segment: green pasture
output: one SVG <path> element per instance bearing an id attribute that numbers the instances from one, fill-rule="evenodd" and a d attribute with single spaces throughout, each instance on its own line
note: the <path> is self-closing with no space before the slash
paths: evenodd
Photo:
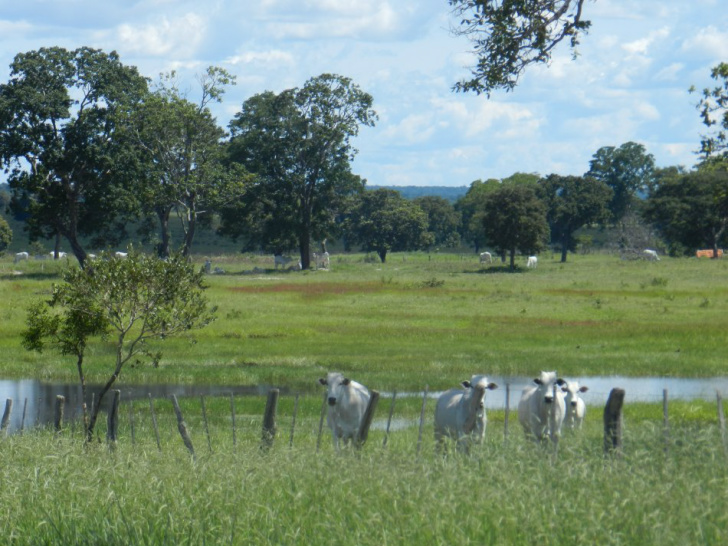
<path id="1" fill-rule="evenodd" d="M 283 386 L 302 391 L 316 390 L 315 380 L 328 370 L 341 370 L 368 386 L 384 391 L 448 388 L 474 373 L 494 375 L 531 375 L 543 369 L 554 369 L 564 376 L 612 375 L 711 376 L 726 374 L 726 335 L 728 324 L 728 261 L 663 257 L 660 262 L 626 261 L 609 254 L 572 255 L 564 265 L 549 253 L 540 256 L 538 269 L 528 270 L 522 265 L 514 273 L 499 264 L 481 267 L 475 255 L 393 253 L 385 264 L 362 254 L 333 255 L 330 271 L 274 271 L 272 256 L 241 255 L 211 257 L 213 266 L 224 268 L 224 274 L 207 276 L 209 300 L 218 307 L 217 319 L 209 328 L 158 344 L 164 355 L 157 369 L 145 363 L 125 368 L 119 381 L 136 384 L 161 382 Z M 32 261 L 15 264 L 6 256 L 0 263 L 0 375 L 5 378 L 36 378 L 75 382 L 74 360 L 51 353 L 28 353 L 19 345 L 27 306 L 36 299 L 46 297 L 63 264 Z M 89 382 L 105 380 L 111 360 L 110 348 L 99 342 L 89 348 L 87 360 Z"/>

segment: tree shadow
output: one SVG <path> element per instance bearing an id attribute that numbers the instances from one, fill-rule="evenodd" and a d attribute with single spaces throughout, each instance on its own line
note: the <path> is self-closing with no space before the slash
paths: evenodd
<path id="1" fill-rule="evenodd" d="M 482 267 L 476 270 L 466 270 L 462 272 L 468 274 L 487 275 L 522 273 L 528 270 L 524 267 L 517 264 L 513 267 L 507 264 L 502 265 L 495 265 L 486 267 Z"/>

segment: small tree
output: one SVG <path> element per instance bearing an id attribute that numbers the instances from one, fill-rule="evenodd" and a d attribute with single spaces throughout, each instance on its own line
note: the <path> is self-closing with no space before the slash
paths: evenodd
<path id="1" fill-rule="evenodd" d="M 87 441 L 91 440 L 103 398 L 118 378 L 125 364 L 131 360 L 146 357 L 156 366 L 162 353 L 152 353 L 147 341 L 178 335 L 194 328 L 202 328 L 213 320 L 215 308 L 210 308 L 204 295 L 203 272 L 195 270 L 182 256 L 177 255 L 165 261 L 130 250 L 126 259 L 115 259 L 105 255 L 85 270 L 72 268 L 65 271 L 62 284 L 54 285 L 51 299 L 35 303 L 30 307 L 27 322 L 28 329 L 23 332 L 23 345 L 26 349 L 41 351 L 49 344 L 64 355 L 75 356 L 83 397 L 86 401 L 86 380 L 84 368 L 84 358 L 86 347 L 91 340 L 104 341 L 110 340 L 114 348 L 115 360 L 113 371 L 104 384 L 89 415 L 84 407 L 84 418 Z"/>
<path id="2" fill-rule="evenodd" d="M 12 241 L 13 234 L 11 229 L 5 219 L 0 216 L 0 256 L 4 254 L 5 250 L 6 250 Z"/>

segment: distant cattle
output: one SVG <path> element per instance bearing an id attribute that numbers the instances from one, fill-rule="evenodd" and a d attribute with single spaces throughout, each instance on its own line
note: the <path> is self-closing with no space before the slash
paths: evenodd
<path id="1" fill-rule="evenodd" d="M 321 253 L 314 253 L 314 261 L 317 269 L 329 269 L 330 265 L 330 257 L 328 252 Z"/>
<path id="2" fill-rule="evenodd" d="M 471 444 L 480 444 L 483 440 L 487 421 L 485 405 L 485 391 L 497 388 L 496 384 L 488 381 L 487 377 L 483 375 L 474 375 L 471 379 L 461 383 L 464 389 L 452 389 L 442 393 L 438 399 L 435 412 L 435 439 L 439 450 L 447 437 L 456 440 L 458 450 L 465 453 L 469 452 Z"/>
<path id="3" fill-rule="evenodd" d="M 486 251 L 487 252 L 482 252 L 480 255 L 480 263 L 486 263 L 491 264 L 492 262 L 492 255 L 491 253 Z"/>
<path id="4" fill-rule="evenodd" d="M 560 436 L 565 411 L 564 394 L 558 387 L 565 385 L 565 381 L 557 376 L 556 372 L 548 372 L 542 371 L 539 377 L 534 379 L 534 385 L 528 386 L 523 390 L 518 407 L 518 417 L 526 435 L 540 441 L 549 438 L 553 440 Z"/>
<path id="5" fill-rule="evenodd" d="M 114 253 L 114 257 L 116 258 L 123 259 L 128 257 L 128 253 L 126 252 L 122 252 L 118 251 Z"/>
<path id="6" fill-rule="evenodd" d="M 564 404 L 565 402 L 565 409 L 564 426 L 571 429 L 581 429 L 586 413 L 586 405 L 580 394 L 588 391 L 588 387 L 584 386 L 580 386 L 578 381 L 566 381 L 566 385 L 562 386 L 562 391 L 565 395 Z"/>
<path id="7" fill-rule="evenodd" d="M 527 259 L 527 264 L 526 264 L 528 268 L 536 268 L 538 263 L 538 259 L 537 256 L 529 256 Z"/>
<path id="8" fill-rule="evenodd" d="M 327 421 L 332 433 L 334 445 L 338 451 L 341 441 L 346 446 L 352 441 L 356 442 L 358 433 L 370 398 L 370 394 L 367 388 L 361 384 L 346 377 L 342 374 L 337 372 L 329 372 L 325 378 L 320 378 L 319 383 L 327 387 L 327 402 L 328 406 Z"/>
<path id="9" fill-rule="evenodd" d="M 20 261 L 29 259 L 29 253 L 24 251 L 23 252 L 19 252 L 15 254 L 14 263 L 18 263 Z"/>
<path id="10" fill-rule="evenodd" d="M 67 253 L 65 252 L 59 251 L 57 257 L 57 259 L 67 258 Z M 49 254 L 52 259 L 56 259 L 56 255 L 55 251 L 51 251 Z"/>
<path id="11" fill-rule="evenodd" d="M 714 251 L 711 249 L 705 249 L 703 250 L 697 250 L 696 253 L 696 257 L 699 258 L 705 257 L 709 258 L 713 258 L 714 256 Z M 723 256 L 723 250 L 718 248 L 717 253 L 717 257 L 720 257 L 719 258 Z"/>
<path id="12" fill-rule="evenodd" d="M 284 267 L 290 262 L 294 260 L 291 256 L 284 256 L 279 254 L 275 254 L 274 257 L 274 268 L 277 269 L 279 265 L 283 267 Z"/>
<path id="13" fill-rule="evenodd" d="M 655 250 L 650 249 L 646 249 L 644 250 L 643 251 L 643 255 L 646 260 L 651 261 L 660 261 L 658 254 Z"/>

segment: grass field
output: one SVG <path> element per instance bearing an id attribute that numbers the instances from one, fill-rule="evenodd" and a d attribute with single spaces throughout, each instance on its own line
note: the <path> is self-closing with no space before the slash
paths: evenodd
<path id="1" fill-rule="evenodd" d="M 144 364 L 123 370 L 121 383 L 195 383 L 282 386 L 301 394 L 293 445 L 289 446 L 294 397 L 280 397 L 277 442 L 268 452 L 259 450 L 264 397 L 236 397 L 234 438 L 230 398 L 206 399 L 207 429 L 196 397 L 179 400 L 197 453 L 194 460 L 182 444 L 169 401 L 157 401 L 161 450 L 157 447 L 147 401 L 122 402 L 119 440 L 113 451 L 103 442 L 104 424 L 99 425 L 100 441 L 84 446 L 79 428 L 69 424 L 61 435 L 40 429 L 0 438 L 1 543 L 11 545 L 65 544 L 420 545 L 723 545 L 728 543 L 728 463 L 714 402 L 671 402 L 669 428 L 666 434 L 660 404 L 630 404 L 625 407 L 623 457 L 603 457 L 601 408 L 590 408 L 584 430 L 562 437 L 557 452 L 528 443 L 511 413 L 509 436 L 504 435 L 505 411 L 490 411 L 485 444 L 469 457 L 435 455 L 432 434 L 433 401 L 428 402 L 422 439 L 419 434 L 420 397 L 398 398 L 395 415 L 402 423 L 383 446 L 384 431 L 378 425 L 361 451 L 335 454 L 327 430 L 316 450 L 322 396 L 315 379 L 335 368 L 382 392 L 450 388 L 474 373 L 528 375 L 550 368 L 565 376 L 620 375 L 726 376 L 725 333 L 728 329 L 728 261 L 665 258 L 656 263 L 622 261 L 609 255 L 572 256 L 566 265 L 542 255 L 537 270 L 480 267 L 475 256 L 394 254 L 382 265 L 360 254 L 333 257 L 331 271 L 275 272 L 271 257 L 218 257 L 212 261 L 226 273 L 209 276 L 209 299 L 219 307 L 217 322 L 191 338 L 166 340 L 159 369 Z M 0 266 L 0 377 L 75 381 L 73 362 L 57 355 L 27 353 L 18 344 L 29 302 L 46 296 L 60 266 L 51 262 L 14 264 L 6 258 Z M 90 382 L 107 377 L 110 348 L 96 344 L 88 358 Z M 380 399 L 378 421 L 386 417 L 390 399 Z M 256 267 L 272 271 L 249 274 Z"/>

